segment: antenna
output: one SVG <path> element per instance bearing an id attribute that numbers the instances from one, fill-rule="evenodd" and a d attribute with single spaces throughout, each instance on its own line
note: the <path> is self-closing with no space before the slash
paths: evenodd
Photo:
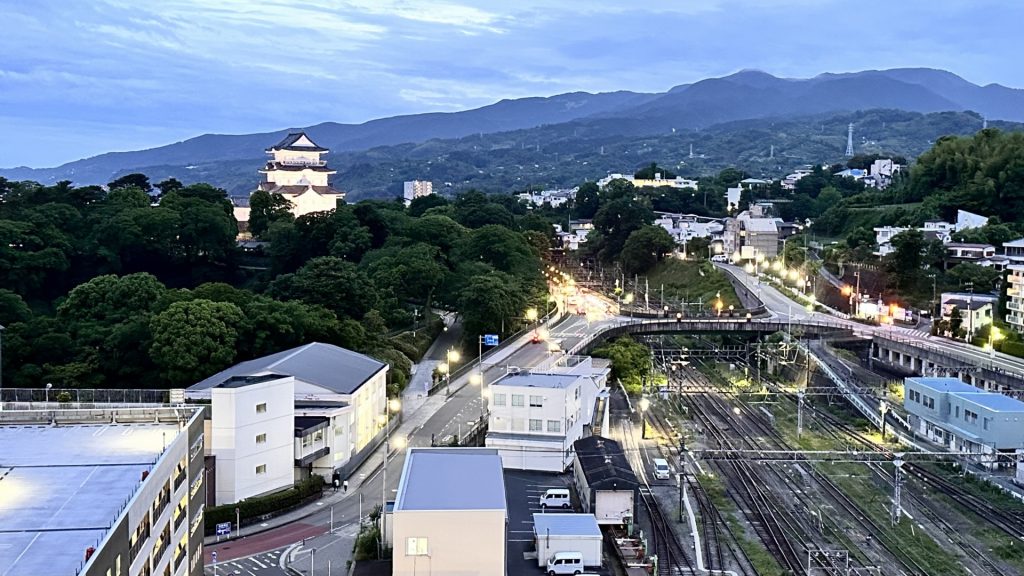
<path id="1" fill-rule="evenodd" d="M 851 157 L 854 155 L 853 136 L 854 124 L 850 123 L 848 126 L 848 135 L 846 152 L 846 156 Z"/>
<path id="2" fill-rule="evenodd" d="M 982 130 L 987 129 L 988 125 L 987 121 L 987 117 L 983 117 L 983 123 Z"/>
<path id="3" fill-rule="evenodd" d="M 770 159 L 773 159 L 774 157 L 774 145 L 771 145 L 770 152 Z"/>
<path id="4" fill-rule="evenodd" d="M 692 142 L 689 146 L 689 158 L 694 158 L 693 147 Z"/>

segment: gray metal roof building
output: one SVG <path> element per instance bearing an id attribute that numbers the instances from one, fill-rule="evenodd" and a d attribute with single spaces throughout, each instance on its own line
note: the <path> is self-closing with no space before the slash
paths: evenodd
<path id="1" fill-rule="evenodd" d="M 387 365 L 364 355 L 329 344 L 314 342 L 305 345 L 234 365 L 191 386 L 188 391 L 209 390 L 232 378 L 273 374 L 292 376 L 299 380 L 324 388 L 339 394 L 351 394 L 380 371 L 388 369 Z"/>
<path id="2" fill-rule="evenodd" d="M 507 510 L 502 462 L 497 450 L 484 448 L 410 448 L 405 461 L 395 503 L 395 511 L 426 510 Z"/>

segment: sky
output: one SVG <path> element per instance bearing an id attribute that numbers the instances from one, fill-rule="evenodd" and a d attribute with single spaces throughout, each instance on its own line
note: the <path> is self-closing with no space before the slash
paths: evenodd
<path id="1" fill-rule="evenodd" d="M 250 133 L 305 126 L 327 121 L 356 123 L 399 114 L 469 109 L 504 99 L 579 91 L 665 91 L 673 86 L 752 68 L 787 77 L 810 77 L 820 73 L 917 66 L 947 69 L 975 83 L 1024 87 L 1024 40 L 1017 27 L 1024 21 L 1024 2 L 973 0 L 648 0 L 640 3 L 617 0 L 302 0 L 0 0 L 0 135 L 0 167 L 48 167 L 105 152 L 149 148 L 207 133 Z"/>

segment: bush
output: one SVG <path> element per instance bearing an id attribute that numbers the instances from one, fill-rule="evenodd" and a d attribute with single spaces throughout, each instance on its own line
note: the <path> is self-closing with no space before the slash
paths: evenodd
<path id="1" fill-rule="evenodd" d="M 379 548 L 380 530 L 378 525 L 364 526 L 357 537 L 354 547 L 354 560 L 359 561 L 377 559 L 378 552 Z"/>
<path id="2" fill-rule="evenodd" d="M 317 475 L 312 475 L 309 479 L 305 480 L 286 490 L 260 497 L 249 498 L 237 503 L 207 508 L 205 512 L 205 529 L 208 534 L 213 533 L 217 524 L 225 522 L 235 522 L 236 518 L 235 508 L 239 509 L 240 518 L 243 523 L 247 520 L 292 508 L 302 503 L 309 498 L 321 494 L 324 484 L 323 478 Z"/>
<path id="3" fill-rule="evenodd" d="M 1024 342 L 1005 341 L 998 345 L 997 346 L 1001 352 L 1018 357 L 1024 357 Z"/>

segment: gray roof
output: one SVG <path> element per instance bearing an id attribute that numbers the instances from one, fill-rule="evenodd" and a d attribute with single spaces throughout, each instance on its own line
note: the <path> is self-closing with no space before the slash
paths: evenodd
<path id="1" fill-rule="evenodd" d="M 190 387 L 192 391 L 209 389 L 217 386 L 229 379 L 238 376 L 253 376 L 273 373 L 294 377 L 298 380 L 321 387 L 339 394 L 352 394 L 377 373 L 387 369 L 387 365 L 364 355 L 329 344 L 316 342 L 260 358 L 239 363 L 199 382 Z"/>
<path id="2" fill-rule="evenodd" d="M 177 424 L 145 424 L 59 425 L 0 425 L 0 494 L 9 493 L 0 508 L 0 572 L 11 575 L 36 574 L 71 575 L 80 569 L 85 549 L 103 540 L 129 500 L 138 491 L 143 472 L 151 471 L 166 444 L 182 432 Z"/>
<path id="3" fill-rule="evenodd" d="M 601 538 L 602 534 L 597 523 L 596 517 L 592 514 L 539 513 L 534 513 L 533 517 L 535 534 L 539 536 L 549 535 L 554 536 L 589 536 Z"/>
<path id="4" fill-rule="evenodd" d="M 1024 402 L 1006 395 L 995 392 L 989 392 L 977 387 L 963 382 L 957 378 L 947 377 L 910 377 L 905 380 L 937 392 L 945 392 L 962 399 L 997 412 L 1019 412 L 1024 413 Z"/>
<path id="5" fill-rule="evenodd" d="M 746 218 L 744 221 L 744 228 L 748 231 L 766 233 L 777 232 L 777 227 L 774 219 L 768 218 Z"/>
<path id="6" fill-rule="evenodd" d="M 283 140 L 271 148 L 267 149 L 268 151 L 273 150 L 287 149 L 296 150 L 319 151 L 327 151 L 327 149 L 317 146 L 308 135 L 301 131 L 299 132 L 289 133 Z M 314 145 L 313 147 L 305 146 L 298 146 L 294 144 L 304 136 Z"/>
<path id="7" fill-rule="evenodd" d="M 580 379 L 580 375 L 551 373 L 539 373 L 521 372 L 517 374 L 507 374 L 491 384 L 491 386 L 502 386 L 500 385 L 558 389 L 563 389 L 568 387 Z"/>
<path id="8" fill-rule="evenodd" d="M 507 510 L 506 503 L 502 462 L 497 450 L 485 448 L 411 448 L 406 457 L 395 503 L 395 511 L 478 510 Z"/>

